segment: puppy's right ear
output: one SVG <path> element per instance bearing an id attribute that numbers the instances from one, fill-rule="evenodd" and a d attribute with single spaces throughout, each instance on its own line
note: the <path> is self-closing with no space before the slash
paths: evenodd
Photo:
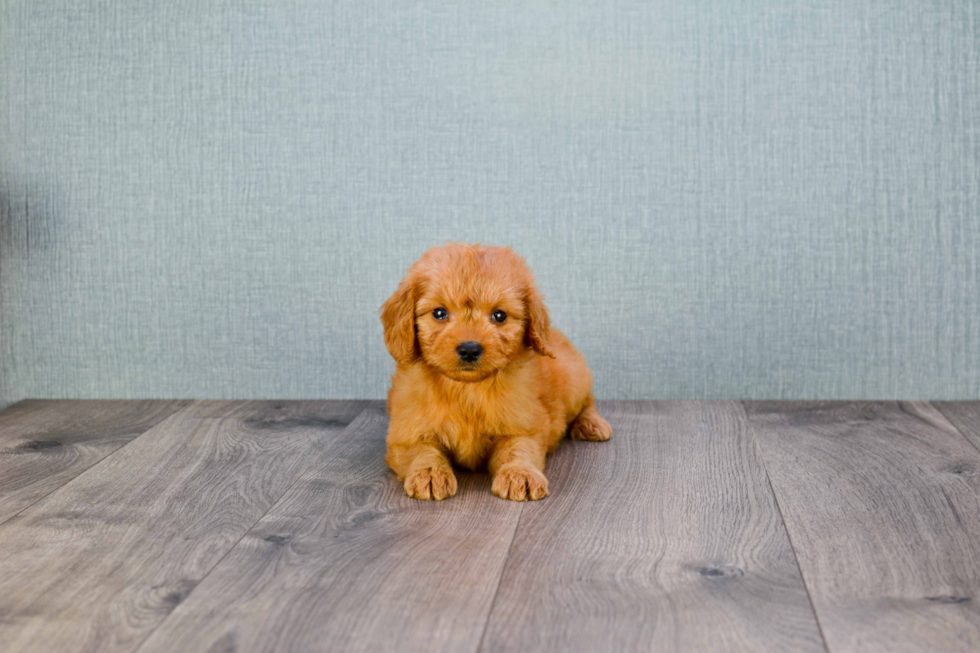
<path id="1" fill-rule="evenodd" d="M 525 300 L 528 312 L 525 340 L 538 354 L 552 358 L 556 357 L 550 346 L 549 336 L 550 332 L 550 318 L 541 294 L 531 279 L 530 279 Z"/>
<path id="2" fill-rule="evenodd" d="M 381 307 L 380 315 L 384 328 L 384 340 L 390 354 L 399 364 L 409 364 L 419 360 L 421 354 L 417 340 L 415 320 L 415 306 L 418 283 L 416 274 L 410 273 L 402 281 L 396 291 Z"/>

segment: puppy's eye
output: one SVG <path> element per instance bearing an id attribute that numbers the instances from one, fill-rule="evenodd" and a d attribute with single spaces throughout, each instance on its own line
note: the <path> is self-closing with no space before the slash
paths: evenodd
<path id="1" fill-rule="evenodd" d="M 439 321 L 447 320 L 448 316 L 448 311 L 444 308 L 436 308 L 432 314 L 435 319 Z"/>
<path id="2" fill-rule="evenodd" d="M 504 322 L 507 318 L 507 314 L 501 310 L 496 310 L 492 313 L 491 318 L 494 322 L 499 324 Z"/>

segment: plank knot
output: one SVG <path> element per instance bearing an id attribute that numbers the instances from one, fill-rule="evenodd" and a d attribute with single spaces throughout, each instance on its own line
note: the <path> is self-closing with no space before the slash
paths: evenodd
<path id="1" fill-rule="evenodd" d="M 951 595 L 940 595 L 938 596 L 926 597 L 926 600 L 934 603 L 945 604 L 963 604 L 971 601 L 971 597 Z"/>
<path id="2" fill-rule="evenodd" d="M 19 446 L 22 449 L 36 451 L 60 447 L 63 446 L 61 442 L 53 440 L 47 440 L 43 441 L 33 441 L 25 443 Z"/>
<path id="3" fill-rule="evenodd" d="M 705 578 L 722 580 L 721 579 L 735 578 L 743 576 L 745 572 L 740 568 L 732 566 L 720 565 L 709 565 L 697 567 L 697 572 Z"/>
<path id="4" fill-rule="evenodd" d="M 952 464 L 949 468 L 949 472 L 956 475 L 972 478 L 976 476 L 977 472 L 974 466 L 967 462 L 959 462 Z"/>

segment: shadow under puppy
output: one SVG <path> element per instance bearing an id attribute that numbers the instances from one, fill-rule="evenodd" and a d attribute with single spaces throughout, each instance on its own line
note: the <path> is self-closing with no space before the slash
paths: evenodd
<path id="1" fill-rule="evenodd" d="M 440 500 L 455 495 L 458 486 L 451 464 L 472 470 L 487 469 L 492 477 L 492 493 L 503 498 L 521 501 L 548 496 L 548 482 L 543 472 L 547 453 L 553 451 L 567 431 L 574 439 L 600 441 L 609 439 L 612 427 L 597 412 L 591 391 L 592 377 L 583 357 L 560 331 L 551 327 L 547 309 L 524 260 L 509 248 L 452 243 L 429 250 L 416 262 L 381 309 L 385 343 L 397 364 L 386 406 L 390 417 L 386 460 L 412 498 Z"/>

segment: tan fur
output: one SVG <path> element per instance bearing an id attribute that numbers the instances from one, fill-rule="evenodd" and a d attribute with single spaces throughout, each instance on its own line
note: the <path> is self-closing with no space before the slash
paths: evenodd
<path id="1" fill-rule="evenodd" d="M 611 426 L 597 412 L 591 392 L 592 378 L 584 359 L 563 334 L 551 327 L 547 309 L 524 260 L 508 248 L 453 243 L 429 250 L 410 270 L 381 310 L 385 342 L 397 365 L 388 396 L 389 425 L 387 462 L 403 483 L 409 497 L 437 500 L 453 496 L 458 488 L 452 464 L 471 470 L 487 469 L 493 477 L 492 493 L 513 500 L 541 499 L 549 493 L 544 471 L 546 454 L 554 450 L 567 431 L 576 439 L 605 440 L 611 436 Z M 476 365 L 466 366 L 459 359 L 456 348 L 462 341 L 479 341 L 484 351 Z M 501 325 L 490 320 L 493 311 L 505 310 L 507 318 Z M 434 309 L 445 308 L 450 316 L 444 321 L 435 320 Z"/>

